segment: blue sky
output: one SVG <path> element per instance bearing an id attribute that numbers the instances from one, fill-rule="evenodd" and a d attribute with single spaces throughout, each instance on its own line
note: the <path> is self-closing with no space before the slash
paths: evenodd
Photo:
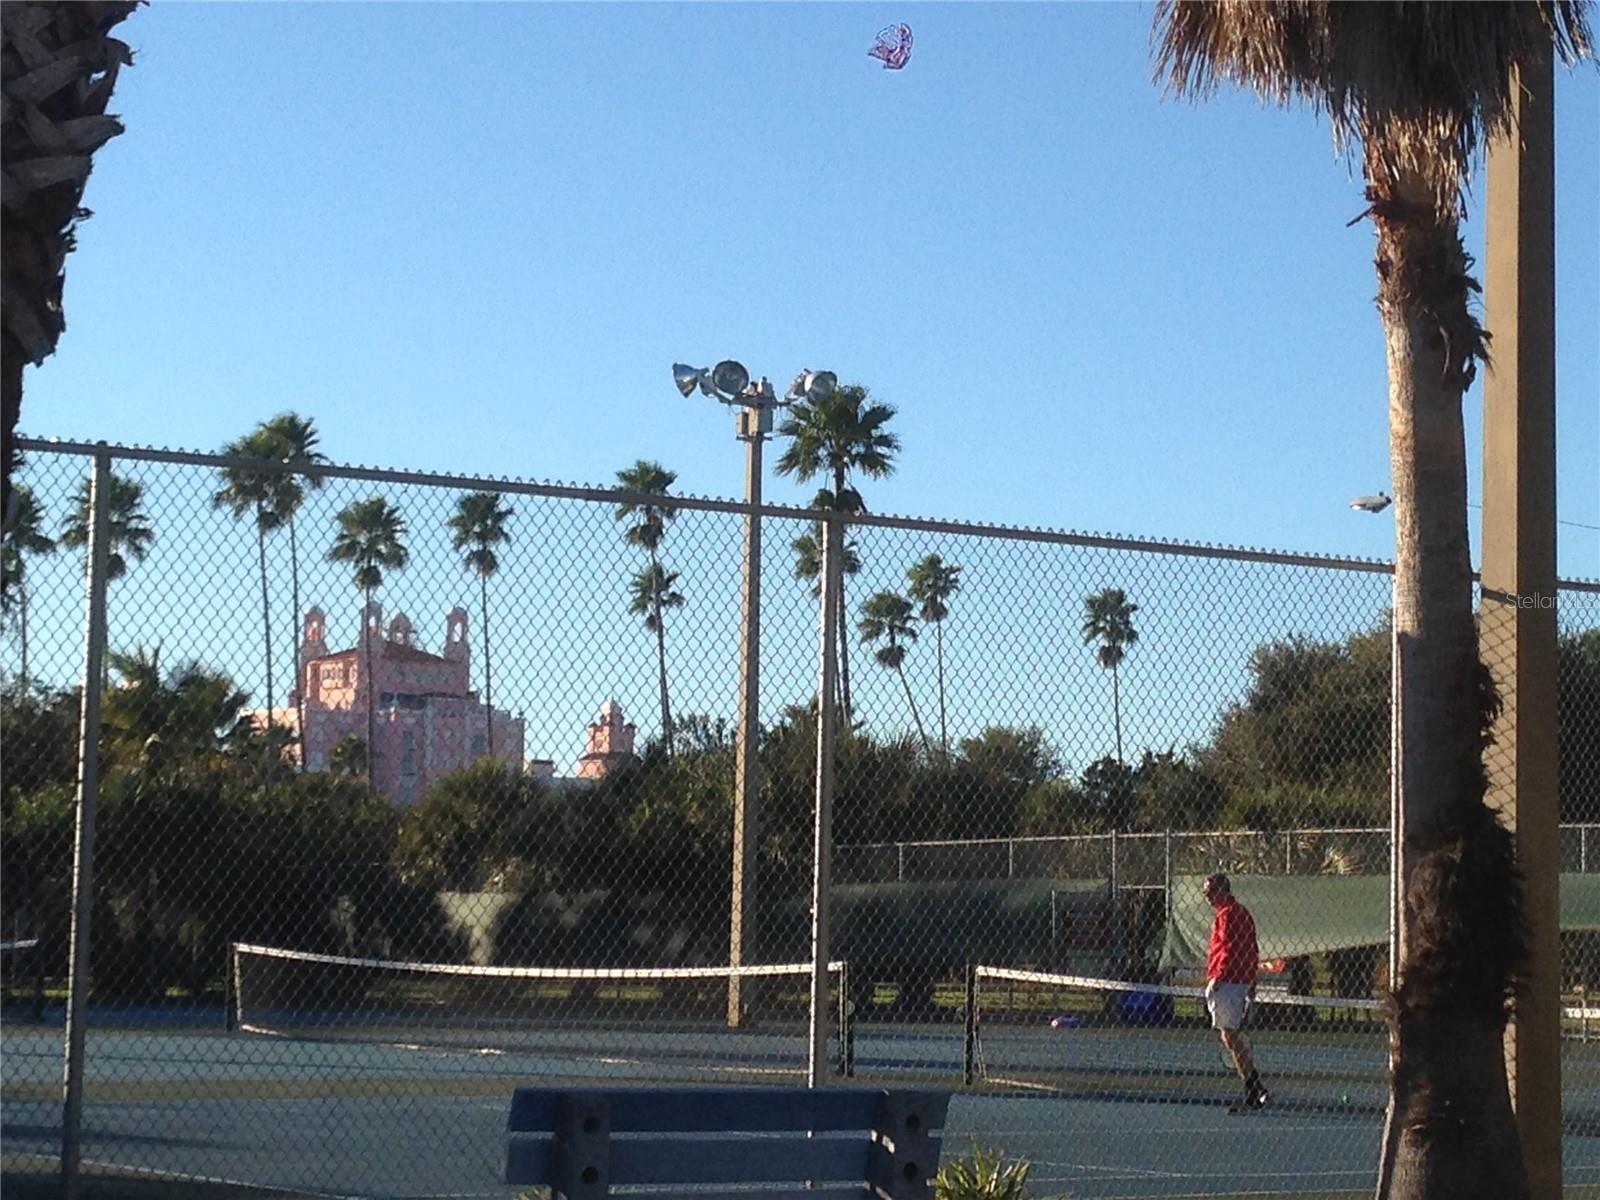
<path id="1" fill-rule="evenodd" d="M 284 406 L 314 415 L 335 460 L 601 483 L 639 456 L 676 469 L 683 491 L 732 496 L 743 484 L 727 412 L 671 390 L 669 363 L 733 356 L 782 383 L 800 366 L 830 367 L 895 406 L 904 449 L 897 476 L 866 491 L 876 510 L 1376 556 L 1390 553 L 1392 522 L 1350 512 L 1348 497 L 1387 485 L 1384 364 L 1367 225 L 1345 226 L 1364 204 L 1323 123 L 1228 92 L 1201 106 L 1163 98 L 1150 79 L 1150 5 L 160 4 L 139 11 L 123 28 L 139 56 L 115 95 L 129 131 L 101 154 L 86 200 L 95 213 L 68 268 L 68 331 L 55 358 L 29 376 L 24 426 L 31 433 L 211 449 Z M 1558 82 L 1561 516 L 1600 526 L 1600 351 L 1600 74 L 1590 67 Z M 911 66 L 888 73 L 865 54 L 878 27 L 902 19 L 917 31 Z M 1600 576 L 1600 532 L 1562 526 L 1563 574 Z M 801 502 L 811 489 L 770 480 L 772 497 Z M 1479 396 L 1467 404 L 1474 463 Z"/>
<path id="2" fill-rule="evenodd" d="M 128 131 L 100 154 L 67 287 L 68 330 L 57 355 L 28 376 L 23 428 L 34 435 L 212 449 L 285 407 L 314 416 L 335 461 L 600 484 L 641 456 L 665 463 L 686 493 L 731 496 L 742 490 L 742 455 L 725 408 L 673 390 L 669 364 L 737 357 L 781 386 L 802 366 L 830 368 L 895 406 L 903 450 L 894 477 L 862 485 L 874 511 L 1385 558 L 1392 552 L 1392 519 L 1351 512 L 1349 498 L 1387 486 L 1386 377 L 1373 270 L 1359 184 L 1317 120 L 1229 92 L 1202 106 L 1163 98 L 1151 81 L 1148 5 L 166 4 L 141 9 L 123 28 L 139 56 L 115 95 Z M 930 551 L 966 565 L 968 589 L 950 629 L 952 736 L 1038 719 L 1076 767 L 1107 751 L 1105 680 L 1076 635 L 1076 598 L 1102 586 L 1128 586 L 1143 607 L 1143 643 L 1128 667 L 1128 740 L 1160 746 L 1202 737 L 1243 687 L 1250 648 L 1294 631 L 1332 637 L 1371 625 L 1387 597 L 1384 579 L 868 532 L 861 590 L 902 584 L 904 565 Z M 623 611 L 629 556 L 608 513 L 519 501 L 519 538 L 496 585 L 503 653 L 495 699 L 530 717 L 529 750 L 568 768 L 600 701 L 612 693 L 653 734 L 654 644 Z M 1600 456 L 1600 71 L 1558 78 L 1559 438 L 1562 574 L 1600 577 Z M 113 645 L 162 644 L 167 662 L 198 654 L 257 689 L 262 675 L 252 539 L 209 508 L 210 476 L 136 467 L 161 530 L 152 559 L 114 587 Z M 673 621 L 674 692 L 679 713 L 735 711 L 738 522 L 691 514 L 672 534 L 690 603 Z M 449 606 L 476 601 L 442 534 L 450 495 L 393 488 L 413 527 L 413 565 L 384 589 L 435 648 Z M 814 687 L 814 608 L 789 575 L 788 528 L 768 528 L 765 716 Z M 70 679 L 80 652 L 76 563 L 60 554 L 36 573 L 35 673 Z M 307 516 L 304 600 L 329 608 L 331 641 L 347 644 L 357 617 L 347 577 L 320 561 L 333 511 L 365 489 L 332 485 Z M 889 727 L 909 728 L 897 682 L 855 653 L 860 706 Z M 878 28 L 900 20 L 917 32 L 910 67 L 889 73 L 865 54 Z M 280 698 L 293 627 L 282 539 L 272 547 Z M 36 461 L 30 471 L 58 515 L 81 464 Z M 768 498 L 802 504 L 814 487 L 768 476 Z M 1466 404 L 1474 500 L 1481 395 Z M 930 712 L 930 665 L 919 647 L 913 686 Z"/>

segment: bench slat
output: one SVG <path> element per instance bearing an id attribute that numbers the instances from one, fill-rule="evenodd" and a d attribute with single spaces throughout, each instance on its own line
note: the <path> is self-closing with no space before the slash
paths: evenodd
<path id="1" fill-rule="evenodd" d="M 808 1139 L 766 1138 L 679 1139 L 675 1138 L 613 1139 L 610 1145 L 610 1179 L 612 1184 L 715 1184 L 817 1180 L 865 1180 L 871 1144 L 864 1137 Z M 551 1177 L 552 1140 L 513 1134 L 507 1153 L 506 1183 L 543 1184 Z"/>
<path id="2" fill-rule="evenodd" d="M 752 1138 L 693 1139 L 617 1138 L 609 1146 L 612 1184 L 715 1184 L 817 1180 L 830 1181 L 864 1179 L 874 1145 L 865 1139 L 829 1137 L 810 1139 Z M 552 1159 L 551 1138 L 513 1134 L 508 1147 L 505 1183 L 535 1185 L 548 1182 Z M 941 1138 L 931 1138 L 935 1163 L 939 1153 Z"/>
<path id="3" fill-rule="evenodd" d="M 708 1192 L 703 1189 L 693 1195 L 722 1195 L 734 1200 L 751 1200 L 752 1196 L 763 1200 L 862 1200 L 868 1193 L 865 1184 L 829 1186 L 812 1189 L 780 1190 L 763 1190 L 756 1192 L 744 1189 L 721 1192 Z M 657 1192 L 630 1191 L 621 1196 L 618 1200 L 686 1200 L 686 1194 L 681 1191 Z"/>
<path id="4" fill-rule="evenodd" d="M 790 1088 L 683 1088 L 637 1089 L 567 1089 L 519 1088 L 515 1091 L 507 1124 L 511 1133 L 547 1133 L 552 1130 L 561 1093 L 599 1092 L 609 1100 L 612 1132 L 717 1133 L 732 1130 L 758 1132 L 871 1130 L 875 1125 L 883 1094 L 881 1089 L 841 1088 L 806 1089 Z M 941 1105 L 937 1113 L 940 1128 L 945 1110 Z"/>
<path id="5" fill-rule="evenodd" d="M 611 1180 L 613 1184 L 726 1184 L 737 1183 L 865 1180 L 870 1143 L 863 1138 L 825 1138 L 807 1139 L 727 1137 L 687 1140 L 677 1138 L 615 1139 L 611 1142 Z"/>

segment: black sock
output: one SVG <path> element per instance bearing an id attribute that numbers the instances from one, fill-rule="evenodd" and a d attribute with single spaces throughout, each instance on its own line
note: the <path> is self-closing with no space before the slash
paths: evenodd
<path id="1" fill-rule="evenodd" d="M 1245 1081 L 1246 1094 L 1253 1095 L 1257 1094 L 1262 1090 L 1258 1073 L 1252 1069 Z"/>

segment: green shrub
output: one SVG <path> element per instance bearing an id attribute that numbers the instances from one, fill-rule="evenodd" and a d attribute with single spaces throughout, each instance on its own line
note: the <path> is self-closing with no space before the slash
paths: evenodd
<path id="1" fill-rule="evenodd" d="M 1028 1200 L 1027 1181 L 1032 1165 L 1025 1160 L 1006 1161 L 1000 1152 L 974 1145 L 969 1157 L 948 1162 L 942 1167 L 933 1182 L 933 1200 Z"/>

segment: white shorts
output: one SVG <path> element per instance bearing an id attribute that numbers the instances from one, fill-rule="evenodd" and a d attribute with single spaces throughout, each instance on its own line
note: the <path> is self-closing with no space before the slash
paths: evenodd
<path id="1" fill-rule="evenodd" d="M 1220 1030 L 1239 1030 L 1244 1023 L 1249 1002 L 1249 984 L 1210 980 L 1206 988 L 1206 1004 L 1212 1020 L 1212 1028 Z"/>

